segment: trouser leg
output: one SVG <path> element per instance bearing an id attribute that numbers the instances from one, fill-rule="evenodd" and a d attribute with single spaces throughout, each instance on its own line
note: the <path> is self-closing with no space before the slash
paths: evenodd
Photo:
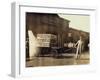
<path id="1" fill-rule="evenodd" d="M 79 47 L 77 47 L 76 54 L 75 53 L 75 58 L 79 57 L 78 56 L 79 51 Z"/>
<path id="2" fill-rule="evenodd" d="M 81 56 L 82 52 L 82 48 L 80 46 L 79 53 L 79 59 Z"/>

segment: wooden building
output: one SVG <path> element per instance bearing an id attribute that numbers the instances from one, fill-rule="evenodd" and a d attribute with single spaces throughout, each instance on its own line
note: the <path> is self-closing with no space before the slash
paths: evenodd
<path id="1" fill-rule="evenodd" d="M 69 24 L 70 21 L 68 20 L 66 20 L 60 17 L 56 14 L 41 13 L 28 13 L 27 11 L 26 16 L 26 40 L 28 40 L 29 41 L 29 49 L 28 48 L 27 51 L 27 55 L 29 58 L 28 54 L 29 55 L 32 53 L 31 49 L 32 51 L 32 46 L 31 48 L 30 43 L 31 45 L 30 40 L 32 42 L 30 38 L 28 37 L 30 36 L 28 32 L 28 31 L 32 31 L 33 34 L 36 38 L 37 36 L 37 34 L 52 34 L 57 36 L 57 41 L 56 39 L 57 43 L 56 41 L 56 47 L 63 47 L 65 42 L 66 42 L 68 38 L 66 37 L 68 36 Z M 28 49 L 29 51 L 29 53 L 28 53 Z"/>

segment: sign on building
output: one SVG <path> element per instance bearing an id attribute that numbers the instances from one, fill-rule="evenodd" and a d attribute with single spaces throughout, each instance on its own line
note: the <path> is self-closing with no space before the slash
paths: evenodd
<path id="1" fill-rule="evenodd" d="M 36 46 L 41 47 L 50 47 L 50 42 L 52 35 L 53 34 L 37 34 L 37 37 L 38 45 Z"/>

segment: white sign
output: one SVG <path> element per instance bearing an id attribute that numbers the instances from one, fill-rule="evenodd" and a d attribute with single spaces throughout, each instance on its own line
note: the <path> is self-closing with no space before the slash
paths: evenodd
<path id="1" fill-rule="evenodd" d="M 36 46 L 41 47 L 50 47 L 50 42 L 52 34 L 37 34 L 37 39 L 38 45 Z"/>

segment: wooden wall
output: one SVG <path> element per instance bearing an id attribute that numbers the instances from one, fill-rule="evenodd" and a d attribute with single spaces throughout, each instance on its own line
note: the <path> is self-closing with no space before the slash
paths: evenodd
<path id="1" fill-rule="evenodd" d="M 63 43 L 66 41 L 67 37 L 66 39 L 69 27 L 69 20 L 64 20 L 64 19 L 59 17 L 57 14 L 53 14 L 41 13 L 26 13 L 26 26 L 28 30 L 32 30 L 32 31 L 35 36 L 39 33 L 40 35 L 40 33 L 47 34 L 45 33 L 50 34 L 54 34 L 58 36 L 58 41 L 57 39 L 58 42 L 58 46 L 63 46 Z"/>

